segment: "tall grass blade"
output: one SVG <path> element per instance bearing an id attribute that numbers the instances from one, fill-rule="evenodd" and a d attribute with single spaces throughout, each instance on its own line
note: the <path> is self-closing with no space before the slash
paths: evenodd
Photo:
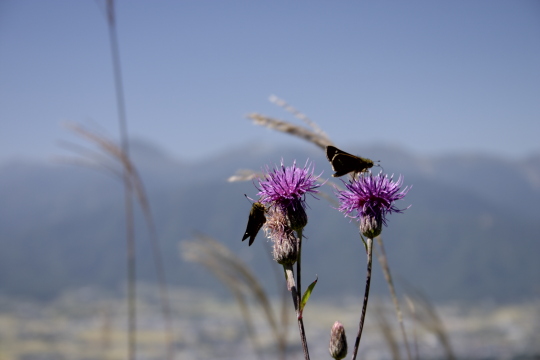
<path id="1" fill-rule="evenodd" d="M 70 123 L 65 125 L 77 135 L 94 144 L 101 150 L 101 154 L 95 151 L 87 151 L 86 148 L 78 146 L 69 146 L 70 149 L 75 151 L 82 156 L 90 156 L 90 159 L 74 159 L 81 165 L 88 164 L 99 169 L 103 169 L 123 180 L 126 172 L 129 180 L 129 189 L 131 196 L 135 195 L 142 210 L 149 233 L 149 237 L 151 244 L 152 254 L 160 290 L 160 299 L 165 329 L 167 349 L 167 359 L 174 358 L 173 337 L 170 306 L 166 277 L 156 228 L 146 191 L 144 185 L 136 167 L 131 160 L 117 144 L 104 136 L 75 123 Z M 112 164 L 119 163 L 124 172 L 121 172 Z M 134 292 L 135 286 L 129 288 Z M 134 312 L 135 308 L 128 307 Z M 129 338 L 133 341 L 135 336 Z"/>
<path id="2" fill-rule="evenodd" d="M 280 349 L 285 349 L 285 339 L 282 335 L 279 328 L 268 297 L 262 286 L 248 267 L 235 255 L 223 245 L 212 238 L 198 233 L 193 241 L 183 241 L 180 248 L 182 256 L 187 260 L 200 263 L 206 267 L 234 292 L 241 288 L 244 293 L 250 294 L 261 308 L 270 327 L 276 343 Z"/>
<path id="3" fill-rule="evenodd" d="M 387 259 L 383 241 L 381 236 L 378 236 L 376 239 L 380 249 L 380 253 L 375 246 L 375 252 L 384 274 L 385 279 L 388 285 L 394 307 L 397 317 L 403 339 L 406 348 L 407 356 L 408 360 L 411 360 L 411 354 L 406 332 L 405 330 L 401 308 L 400 308 L 393 281 Z"/>

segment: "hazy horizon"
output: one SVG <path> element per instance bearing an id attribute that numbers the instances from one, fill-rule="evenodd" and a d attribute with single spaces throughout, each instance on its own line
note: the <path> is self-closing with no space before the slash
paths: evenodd
<path id="1" fill-rule="evenodd" d="M 293 137 L 281 134 L 283 138 L 291 138 L 290 140 L 278 141 L 273 141 L 262 139 L 253 139 L 232 145 L 228 145 L 211 153 L 203 152 L 199 154 L 195 153 L 179 154 L 160 144 L 158 140 L 137 136 L 131 137 L 130 143 L 149 148 L 172 160 L 189 165 L 210 160 L 244 149 L 251 148 L 256 144 L 260 149 L 270 151 L 280 148 L 288 150 L 301 149 L 316 149 L 316 146 Z M 408 155 L 433 159 L 445 157 L 456 157 L 478 156 L 510 161 L 518 161 L 540 156 L 540 150 L 532 150 L 528 153 L 522 154 L 506 154 L 484 150 L 458 150 L 434 152 L 420 152 L 404 144 L 378 143 L 374 142 L 361 144 L 349 143 L 338 143 L 341 148 L 361 156 L 357 149 L 396 149 Z M 10 157 L 0 158 L 0 167 L 18 163 L 57 164 L 70 164 L 66 160 L 78 158 L 76 154 L 62 146 L 59 140 L 55 153 L 40 155 L 17 154 Z M 69 139 L 71 143 L 81 145 L 85 142 L 75 139 Z M 262 127 L 260 131 L 269 131 Z M 190 157 L 184 155 L 191 155 Z"/>

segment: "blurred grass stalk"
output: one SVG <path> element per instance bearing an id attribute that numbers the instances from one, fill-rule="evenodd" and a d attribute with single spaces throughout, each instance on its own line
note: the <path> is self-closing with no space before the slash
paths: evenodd
<path id="1" fill-rule="evenodd" d="M 387 282 L 398 321 L 406 349 L 407 355 L 408 360 L 411 360 L 411 354 L 409 345 L 403 321 L 403 317 L 402 312 L 400 308 L 392 278 L 389 266 L 388 265 L 386 254 L 383 241 L 381 235 L 376 238 L 380 249 L 380 253 L 375 246 L 374 247 L 378 260 L 382 268 L 384 275 L 386 283 Z"/>
<path id="2" fill-rule="evenodd" d="M 213 273 L 233 294 L 240 308 L 250 340 L 258 357 L 261 358 L 262 353 L 246 299 L 251 296 L 262 309 L 268 324 L 271 329 L 275 342 L 278 346 L 280 359 L 285 359 L 286 349 L 286 333 L 285 328 L 288 322 L 286 317 L 282 317 L 281 325 L 279 327 L 269 299 L 264 289 L 247 265 L 227 248 L 212 238 L 201 234 L 196 234 L 192 241 L 183 241 L 180 245 L 181 255 L 185 260 L 200 263 Z"/>
<path id="3" fill-rule="evenodd" d="M 102 152 L 93 151 L 77 145 L 68 144 L 70 149 L 75 151 L 84 157 L 75 161 L 76 163 L 107 170 L 111 172 L 122 180 L 124 189 L 124 205 L 126 228 L 127 288 L 128 318 L 128 360 L 134 360 L 136 356 L 137 329 L 136 314 L 136 261 L 134 219 L 133 196 L 136 196 L 143 212 L 152 246 L 153 258 L 159 283 L 161 304 L 166 331 L 167 359 L 172 360 L 174 355 L 172 329 L 170 315 L 170 306 L 162 257 L 158 242 L 157 232 L 144 186 L 136 168 L 130 157 L 127 124 L 119 48 L 117 36 L 114 0 L 106 0 L 104 12 L 107 22 L 113 69 L 116 102 L 120 136 L 120 146 L 103 135 L 77 124 L 68 124 L 67 127 L 82 138 L 97 146 Z M 121 171 L 118 171 L 116 165 L 108 163 L 111 158 L 121 165 Z"/>
<path id="4" fill-rule="evenodd" d="M 433 304 L 428 300 L 426 296 L 419 291 L 411 287 L 412 297 L 407 297 L 407 302 L 413 315 L 413 319 L 426 330 L 434 334 L 444 351 L 446 359 L 455 360 L 456 357 L 453 351 L 449 337 L 444 325 Z M 417 350 L 417 357 L 419 357 L 417 344 L 416 346 Z"/>
<path id="5" fill-rule="evenodd" d="M 399 349 L 399 343 L 395 336 L 390 323 L 386 316 L 385 308 L 379 303 L 374 304 L 375 309 L 375 313 L 377 321 L 378 326 L 385 342 L 391 353 L 391 358 L 394 360 L 401 360 Z"/>
<path id="6" fill-rule="evenodd" d="M 107 10 L 107 22 L 111 49 L 118 115 L 120 130 L 120 138 L 123 156 L 123 174 L 125 193 L 125 203 L 127 236 L 128 276 L 129 328 L 129 359 L 134 360 L 136 352 L 136 303 L 135 299 L 136 293 L 136 267 L 134 229 L 133 208 L 133 192 L 132 185 L 135 185 L 140 204 L 143 209 L 149 230 L 152 244 L 153 254 L 160 285 L 160 292 L 162 303 L 162 307 L 167 337 L 167 359 L 172 360 L 174 355 L 172 333 L 170 321 L 170 309 L 168 298 L 165 275 L 161 253 L 158 246 L 156 229 L 142 182 L 130 160 L 129 149 L 129 143 L 121 67 L 116 27 L 114 0 L 106 0 Z"/>
<path id="7" fill-rule="evenodd" d="M 106 0 L 107 21 L 111 52 L 112 59 L 119 127 L 120 127 L 120 139 L 122 152 L 126 161 L 122 161 L 123 167 L 123 176 L 126 222 L 126 238 L 128 290 L 128 360 L 134 360 L 136 355 L 136 259 L 134 226 L 133 203 L 132 195 L 133 191 L 130 179 L 130 168 L 126 165 L 131 164 L 129 153 L 129 146 L 122 77 L 118 42 L 116 28 L 116 21 L 114 4 L 114 0 Z"/>
<path id="8" fill-rule="evenodd" d="M 66 160 L 72 163 L 105 171 L 123 181 L 126 187 L 126 178 L 128 182 L 129 197 L 135 196 L 143 212 L 144 219 L 149 232 L 149 237 L 151 244 L 152 254 L 159 285 L 160 299 L 165 328 L 167 348 L 167 359 L 172 359 L 174 355 L 170 305 L 164 266 L 155 224 L 145 188 L 136 167 L 128 156 L 115 142 L 96 132 L 74 123 L 64 125 L 70 130 L 85 140 L 97 146 L 101 152 L 93 151 L 77 144 L 61 143 L 65 147 L 79 154 L 81 157 Z M 130 269 L 134 271 L 128 273 L 128 334 L 129 341 L 136 341 L 135 309 L 135 269 Z M 135 267 L 135 234 L 133 230 L 125 233 L 132 247 L 127 249 L 128 268 Z M 125 205 L 130 205 L 131 209 L 127 214 L 131 217 L 131 221 L 128 217 L 125 225 L 133 227 L 133 205 L 131 201 Z M 135 351 L 134 344 L 130 344 L 130 350 Z M 118 170 L 119 163 L 123 171 Z M 131 352 L 132 356 L 136 354 Z"/>

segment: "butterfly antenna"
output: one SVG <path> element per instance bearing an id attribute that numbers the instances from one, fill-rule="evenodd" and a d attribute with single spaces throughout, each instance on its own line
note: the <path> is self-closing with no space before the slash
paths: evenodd
<path id="1" fill-rule="evenodd" d="M 375 161 L 378 163 L 374 165 L 377 166 L 381 168 L 383 173 L 384 173 L 384 169 L 380 163 L 380 160 Z"/>
<path id="2" fill-rule="evenodd" d="M 255 202 L 254 200 L 247 196 L 247 194 L 244 194 L 244 195 L 248 200 L 249 201 L 252 203 Z"/>

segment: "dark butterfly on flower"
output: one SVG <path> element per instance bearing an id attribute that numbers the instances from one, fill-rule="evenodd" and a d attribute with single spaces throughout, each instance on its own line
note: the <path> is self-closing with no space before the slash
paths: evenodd
<path id="1" fill-rule="evenodd" d="M 332 164 L 332 169 L 336 172 L 331 176 L 335 177 L 339 177 L 347 174 L 351 172 L 359 173 L 364 172 L 368 169 L 374 166 L 374 162 L 369 159 L 356 156 L 343 151 L 333 146 L 326 146 L 326 154 L 328 161 Z"/>
<path id="2" fill-rule="evenodd" d="M 260 202 L 256 202 L 252 204 L 245 233 L 242 239 L 242 242 L 249 237 L 250 238 L 249 243 L 250 247 L 254 241 L 257 234 L 263 225 L 266 221 L 265 213 L 266 211 L 265 206 Z"/>

